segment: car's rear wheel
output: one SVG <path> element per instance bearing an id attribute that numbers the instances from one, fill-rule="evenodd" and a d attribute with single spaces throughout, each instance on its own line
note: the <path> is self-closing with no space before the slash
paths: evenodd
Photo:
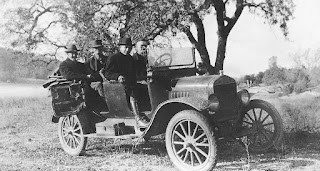
<path id="1" fill-rule="evenodd" d="M 217 158 L 216 157 L 217 153 L 216 142 L 213 129 L 210 125 L 206 117 L 200 113 L 196 111 L 190 110 L 185 110 L 178 113 L 173 117 L 171 119 L 167 127 L 166 132 L 166 136 L 165 138 L 167 151 L 170 158 L 173 163 L 178 169 L 183 170 L 194 171 L 192 170 L 200 171 L 204 171 L 211 170 L 215 167 Z"/>
<path id="2" fill-rule="evenodd" d="M 62 116 L 59 120 L 58 128 L 58 132 L 60 143 L 64 151 L 70 155 L 76 156 L 82 154 L 85 150 L 87 142 L 87 137 L 84 137 L 84 135 L 86 124 L 86 120 L 85 115 L 86 114 L 82 113 L 78 115 L 71 115 L 63 117 Z"/>
<path id="3" fill-rule="evenodd" d="M 281 117 L 276 108 L 266 101 L 256 99 L 250 101 L 249 105 L 245 108 L 243 120 L 243 126 L 248 127 L 251 133 L 247 136 L 249 140 L 249 151 L 256 152 L 262 152 L 267 150 L 273 147 L 277 147 L 281 141 L 283 134 L 283 125 Z"/>

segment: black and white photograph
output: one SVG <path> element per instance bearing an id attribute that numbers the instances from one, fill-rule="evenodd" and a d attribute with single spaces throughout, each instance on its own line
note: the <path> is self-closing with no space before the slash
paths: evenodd
<path id="1" fill-rule="evenodd" d="M 112 0 L 0 0 L 0 171 L 193 171 L 320 171 L 320 21 L 320 0 Z"/>

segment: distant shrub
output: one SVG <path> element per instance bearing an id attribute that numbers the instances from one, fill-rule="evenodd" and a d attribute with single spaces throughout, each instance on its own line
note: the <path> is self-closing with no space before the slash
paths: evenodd
<path id="1" fill-rule="evenodd" d="M 262 82 L 268 85 L 283 83 L 285 82 L 285 76 L 284 69 L 282 68 L 277 67 L 279 66 L 274 66 L 270 68 L 264 72 L 264 75 L 262 80 L 264 81 Z"/>
<path id="2" fill-rule="evenodd" d="M 310 69 L 308 74 L 310 81 L 309 85 L 312 86 L 316 86 L 320 84 L 320 67 L 312 67 L 314 68 Z"/>
<path id="3" fill-rule="evenodd" d="M 282 95 L 288 95 L 292 93 L 294 89 L 294 86 L 293 85 L 289 83 L 289 84 L 284 85 L 282 91 Z"/>
<path id="4" fill-rule="evenodd" d="M 263 82 L 264 72 L 259 72 L 256 76 L 256 82 L 257 84 L 261 84 Z"/>
<path id="5" fill-rule="evenodd" d="M 305 79 L 301 80 L 298 80 L 294 85 L 294 92 L 299 93 L 300 93 L 307 89 L 308 87 L 308 81 Z"/>
<path id="6" fill-rule="evenodd" d="M 309 76 L 307 73 L 307 69 L 302 67 L 303 68 L 296 68 L 286 69 L 285 72 L 285 79 L 287 83 L 293 86 L 293 91 L 297 93 L 300 93 L 306 90 L 309 86 Z"/>

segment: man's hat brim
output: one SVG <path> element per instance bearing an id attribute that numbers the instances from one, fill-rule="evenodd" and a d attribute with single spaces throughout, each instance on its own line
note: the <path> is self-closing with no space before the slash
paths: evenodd
<path id="1" fill-rule="evenodd" d="M 65 52 L 68 53 L 81 51 L 79 50 L 66 50 Z"/>
<path id="2" fill-rule="evenodd" d="M 89 47 L 94 48 L 102 47 L 102 45 L 94 45 Z"/>
<path id="3" fill-rule="evenodd" d="M 135 44 L 130 44 L 120 43 L 117 45 L 124 45 L 129 46 L 133 46 Z"/>

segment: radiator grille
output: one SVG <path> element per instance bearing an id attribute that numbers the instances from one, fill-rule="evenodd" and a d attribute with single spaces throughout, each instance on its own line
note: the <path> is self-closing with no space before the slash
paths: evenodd
<path id="1" fill-rule="evenodd" d="M 229 84 L 219 85 L 215 85 L 214 88 L 214 92 L 217 97 L 218 97 L 220 106 L 218 113 L 217 111 L 217 116 L 219 120 L 221 119 L 223 120 L 235 115 L 237 115 L 237 96 L 236 85 L 235 83 L 231 83 Z"/>

